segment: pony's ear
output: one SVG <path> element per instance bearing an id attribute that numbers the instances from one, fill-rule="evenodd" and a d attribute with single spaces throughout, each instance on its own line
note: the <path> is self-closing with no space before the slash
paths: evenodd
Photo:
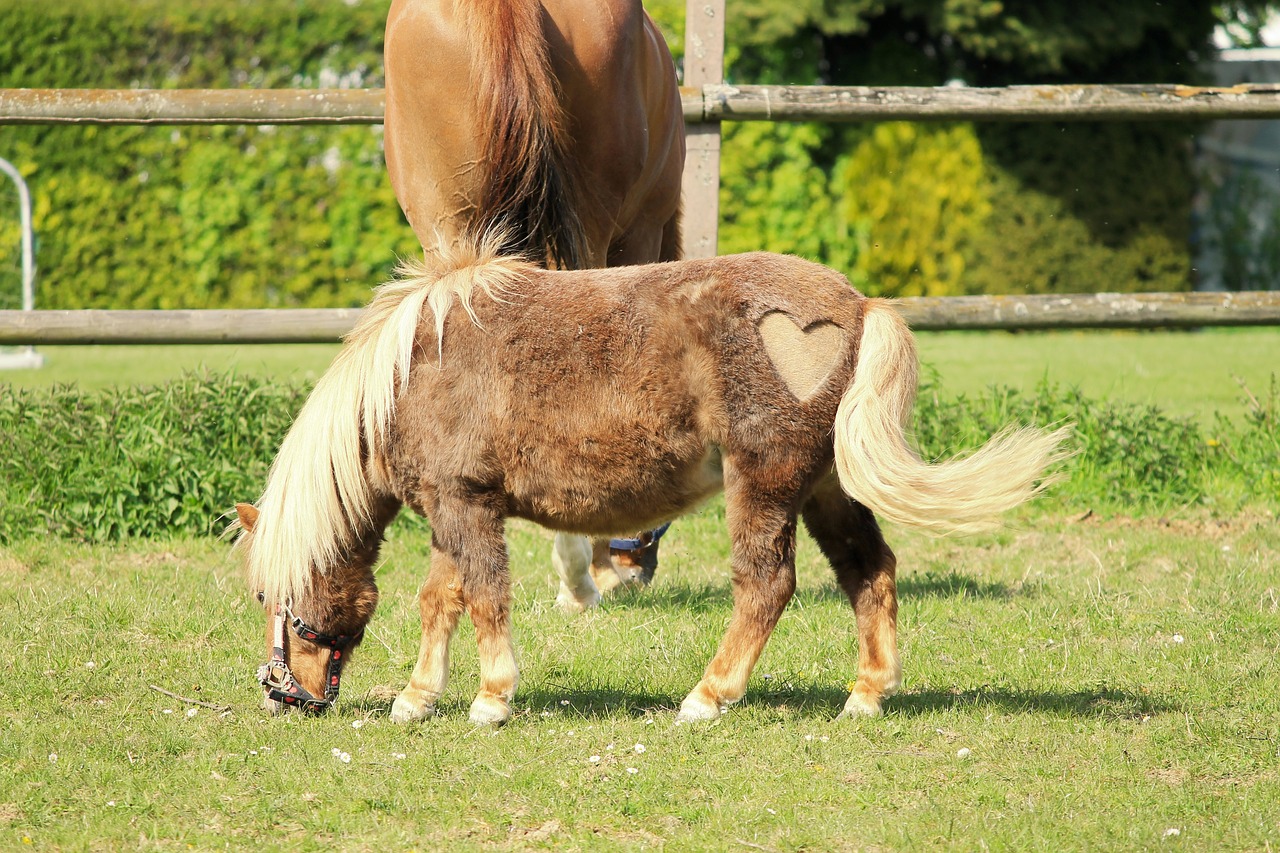
<path id="1" fill-rule="evenodd" d="M 235 509 L 239 519 L 241 527 L 248 532 L 252 532 L 257 522 L 259 515 L 259 510 L 251 504 L 243 503 L 236 503 Z"/>

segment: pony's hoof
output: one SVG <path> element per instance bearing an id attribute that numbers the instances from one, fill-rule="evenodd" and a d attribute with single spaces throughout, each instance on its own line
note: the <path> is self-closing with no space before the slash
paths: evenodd
<path id="1" fill-rule="evenodd" d="M 847 700 L 839 718 L 850 718 L 879 717 L 883 712 L 879 698 L 860 694 L 856 689 Z"/>
<path id="2" fill-rule="evenodd" d="M 709 702 L 695 693 L 689 696 L 683 701 L 679 712 L 676 718 L 676 725 L 697 723 L 714 721 L 720 717 L 724 711 L 717 703 Z"/>
<path id="3" fill-rule="evenodd" d="M 510 706 L 504 700 L 494 697 L 479 696 L 471 704 L 469 719 L 475 726 L 502 726 L 510 717 L 511 713 Z"/>
<path id="4" fill-rule="evenodd" d="M 435 715 L 435 706 L 426 702 L 414 702 L 401 694 L 394 700 L 389 719 L 394 723 L 400 724 L 419 721 Z"/>

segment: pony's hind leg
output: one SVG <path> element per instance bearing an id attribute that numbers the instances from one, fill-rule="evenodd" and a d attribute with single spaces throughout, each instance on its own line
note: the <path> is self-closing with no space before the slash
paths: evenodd
<path id="1" fill-rule="evenodd" d="M 754 505 L 743 488 L 726 484 L 727 507 L 732 543 L 733 591 L 734 605 L 729 626 L 716 654 L 707 667 L 701 680 L 682 703 L 677 723 L 716 719 L 725 707 L 742 699 L 751 672 L 795 588 L 795 548 L 796 520 L 793 512 L 784 507 Z"/>
<path id="2" fill-rule="evenodd" d="M 845 496 L 832 477 L 809 498 L 802 511 L 805 524 L 832 565 L 838 582 L 848 597 L 855 611 L 859 648 L 857 678 L 842 715 L 879 715 L 883 698 L 893 695 L 900 687 L 902 674 L 896 635 L 897 601 L 895 572 L 897 559 L 885 542 L 872 511 Z"/>
<path id="3" fill-rule="evenodd" d="M 433 544 L 430 571 L 419 593 L 419 604 L 422 626 L 422 636 L 418 661 L 408 683 L 393 703 L 390 717 L 393 722 L 405 722 L 423 719 L 434 714 L 436 703 L 447 685 L 449 660 L 449 645 L 464 607 L 462 579 L 455 562 Z"/>

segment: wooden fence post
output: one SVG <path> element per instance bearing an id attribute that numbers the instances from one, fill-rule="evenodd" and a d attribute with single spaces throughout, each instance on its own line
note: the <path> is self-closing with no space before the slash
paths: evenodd
<path id="1" fill-rule="evenodd" d="M 684 256 L 688 258 L 714 257 L 717 253 L 721 136 L 719 120 L 686 125 L 687 156 L 683 177 L 683 236 Z M 705 85 L 719 85 L 723 80 L 725 29 L 725 0 L 687 0 L 684 69 L 684 86 L 700 88 Z"/>

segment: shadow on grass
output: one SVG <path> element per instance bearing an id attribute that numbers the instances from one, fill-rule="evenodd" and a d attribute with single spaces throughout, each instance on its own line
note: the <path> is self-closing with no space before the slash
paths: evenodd
<path id="1" fill-rule="evenodd" d="M 1172 711 L 1175 707 L 1159 697 L 1103 687 L 1093 690 L 1067 691 L 1033 691 L 994 687 L 983 687 L 964 690 L 910 690 L 885 701 L 886 716 L 909 718 L 937 712 L 989 709 L 1005 715 L 1032 715 L 1045 717 L 1116 720 L 1139 720 Z M 514 705 L 516 717 L 564 716 L 603 719 L 625 716 L 640 718 L 653 714 L 675 714 L 684 695 L 663 695 L 609 685 L 586 689 L 546 684 L 519 689 Z M 848 694 L 835 688 L 806 686 L 786 689 L 752 686 L 739 707 L 766 711 L 773 709 L 807 719 L 834 719 L 841 711 Z M 389 714 L 392 700 L 371 695 L 340 703 L 344 715 Z M 454 696 L 442 701 L 437 711 L 444 717 L 466 717 L 470 699 Z"/>
<path id="2" fill-rule="evenodd" d="M 618 610 L 651 609 L 659 611 L 666 607 L 690 613 L 699 613 L 730 608 L 732 601 L 730 585 L 726 583 L 694 585 L 682 583 L 660 583 L 648 588 L 614 590 L 605 600 L 605 607 Z M 955 572 L 928 572 L 897 578 L 899 599 L 922 599 L 926 598 L 949 599 L 1008 599 L 1029 594 L 1025 587 L 1016 588 L 1004 583 L 978 579 Z M 832 601 L 847 604 L 848 599 L 832 578 L 829 583 L 797 590 L 792 604 L 809 605 Z"/>

